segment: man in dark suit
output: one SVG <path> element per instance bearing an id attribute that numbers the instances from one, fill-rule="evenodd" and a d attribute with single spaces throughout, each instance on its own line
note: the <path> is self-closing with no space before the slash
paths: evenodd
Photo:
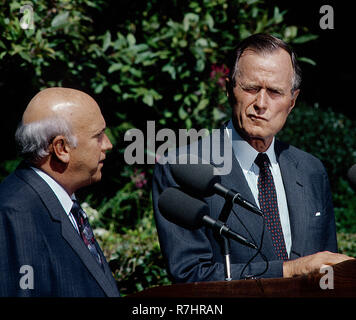
<path id="1" fill-rule="evenodd" d="M 104 131 L 106 124 L 98 105 L 90 96 L 78 90 L 63 88 L 49 88 L 38 93 L 30 102 L 23 115 L 22 121 L 16 133 L 16 140 L 20 151 L 25 160 L 14 172 L 3 181 L 0 188 L 0 296 L 46 296 L 69 297 L 92 297 L 119 296 L 117 286 L 102 252 L 95 239 L 85 213 L 76 201 L 75 192 L 80 188 L 101 180 L 101 171 L 106 151 L 113 147 Z"/>
<path id="2" fill-rule="evenodd" d="M 264 212 L 266 227 L 260 253 L 256 255 L 256 250 L 234 241 L 230 241 L 231 277 L 235 279 L 254 277 L 289 277 L 319 270 L 324 265 L 331 265 L 350 258 L 337 252 L 336 231 L 331 194 L 327 175 L 321 162 L 311 155 L 275 139 L 275 135 L 280 131 L 294 106 L 298 95 L 301 78 L 300 71 L 294 52 L 282 41 L 272 36 L 259 34 L 245 39 L 235 51 L 235 59 L 227 81 L 227 90 L 232 110 L 232 120 L 208 138 L 211 143 L 198 142 L 198 147 L 189 150 L 202 150 L 198 156 L 211 155 L 204 159 L 216 166 L 212 152 L 221 153 L 214 145 L 218 140 L 223 147 L 223 141 L 227 139 L 233 152 L 224 152 L 233 156 L 223 160 L 231 163 L 231 172 L 221 176 L 222 185 L 237 191 L 250 202 L 256 204 Z M 167 260 L 169 272 L 177 282 L 203 281 L 216 281 L 225 279 L 225 269 L 220 237 L 211 230 L 204 227 L 193 230 L 184 228 L 167 220 L 160 211 L 158 205 L 159 196 L 168 186 L 180 187 L 172 175 L 170 165 L 157 163 L 155 167 L 153 186 L 153 196 L 155 217 L 162 251 Z M 261 242 L 263 223 L 262 218 L 235 204 L 226 222 L 230 228 L 258 246 Z M 218 219 L 224 205 L 224 199 L 217 194 L 203 199 L 208 204 L 211 218 Z M 205 152 L 206 145 L 211 149 Z"/>

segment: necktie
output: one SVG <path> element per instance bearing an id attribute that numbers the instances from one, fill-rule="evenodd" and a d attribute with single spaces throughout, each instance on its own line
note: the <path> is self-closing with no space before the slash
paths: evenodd
<path id="1" fill-rule="evenodd" d="M 78 201 L 74 200 L 71 212 L 76 220 L 80 235 L 90 252 L 94 257 L 99 264 L 99 265 L 103 267 L 101 257 L 96 247 L 95 242 L 95 238 L 91 227 L 90 226 L 87 215 L 81 207 Z"/>
<path id="2" fill-rule="evenodd" d="M 258 199 L 260 204 L 260 208 L 264 213 L 267 227 L 271 234 L 274 248 L 277 255 L 280 260 L 288 260 L 288 256 L 287 253 L 283 234 L 279 215 L 277 198 L 276 191 L 272 174 L 269 167 L 270 162 L 268 156 L 263 153 L 259 153 L 256 158 L 255 162 L 260 169 L 260 173 L 258 179 L 258 192 L 259 190 Z"/>

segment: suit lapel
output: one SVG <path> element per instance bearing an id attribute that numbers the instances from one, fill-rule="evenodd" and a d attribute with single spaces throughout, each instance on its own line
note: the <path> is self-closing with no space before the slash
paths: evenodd
<path id="1" fill-rule="evenodd" d="M 308 217 L 306 213 L 304 191 L 302 173 L 298 168 L 298 161 L 293 158 L 288 149 L 290 147 L 276 140 L 275 149 L 281 172 L 286 195 L 288 206 L 292 239 L 291 253 L 290 258 L 293 259 L 300 257 L 302 255 L 304 247 L 304 241 L 303 234 L 304 236 Z"/>
<path id="2" fill-rule="evenodd" d="M 62 219 L 62 235 L 63 237 L 77 254 L 92 275 L 104 290 L 108 296 L 111 296 L 117 294 L 116 288 L 114 286 L 116 285 L 111 281 L 112 276 L 108 274 L 108 267 L 106 263 L 104 263 L 105 273 L 102 269 L 83 242 L 78 233 L 76 232 L 68 218 Z"/>
<path id="3" fill-rule="evenodd" d="M 263 221 L 261 217 L 238 205 L 234 204 L 233 208 L 234 212 L 232 211 L 227 221 L 227 223 L 232 230 L 241 230 L 241 225 L 246 233 L 247 238 L 250 239 L 250 234 L 255 242 L 259 246 L 261 239 L 263 225 Z M 231 173 L 221 176 L 221 184 L 240 193 L 245 199 L 257 206 L 256 202 L 241 168 L 233 151 L 231 157 L 227 159 L 225 157 L 224 161 L 231 161 Z M 268 257 L 272 257 L 276 256 L 273 249 L 271 238 L 267 229 L 266 229 L 264 234 L 263 245 L 263 253 Z M 222 128 L 220 132 L 220 146 L 224 146 L 223 141 L 226 129 Z M 232 149 L 232 144 L 228 144 L 231 151 Z"/>
<path id="4" fill-rule="evenodd" d="M 105 273 L 103 271 L 81 239 L 79 235 L 72 225 L 66 213 L 52 190 L 43 179 L 39 176 L 30 168 L 23 168 L 16 171 L 16 174 L 33 188 L 37 193 L 46 207 L 52 219 L 61 223 L 62 236 L 76 253 L 104 291 L 109 296 L 119 295 L 116 286 L 106 262 L 104 262 Z"/>

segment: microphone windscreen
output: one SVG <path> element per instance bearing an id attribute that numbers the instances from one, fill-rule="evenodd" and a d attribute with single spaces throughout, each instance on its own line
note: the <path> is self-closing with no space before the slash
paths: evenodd
<path id="1" fill-rule="evenodd" d="M 165 218 L 170 221 L 181 226 L 188 228 L 198 228 L 202 226 L 202 220 L 203 216 L 209 214 L 209 209 L 206 203 L 200 200 L 196 199 L 176 188 L 171 187 L 164 190 L 160 196 L 158 202 L 158 206 L 160 211 Z"/>
<path id="2" fill-rule="evenodd" d="M 356 189 L 356 164 L 354 164 L 348 171 L 347 176 L 349 181 L 354 189 Z"/>
<path id="3" fill-rule="evenodd" d="M 201 196 L 211 196 L 214 192 L 214 183 L 220 183 L 221 179 L 219 175 L 214 175 L 214 168 L 211 164 L 207 163 L 202 163 L 202 160 L 196 157 L 195 160 L 182 162 L 180 161 L 176 164 L 170 164 L 172 174 L 177 183 L 181 186 L 183 190 L 189 193 Z M 190 159 L 192 159 L 192 155 Z"/>

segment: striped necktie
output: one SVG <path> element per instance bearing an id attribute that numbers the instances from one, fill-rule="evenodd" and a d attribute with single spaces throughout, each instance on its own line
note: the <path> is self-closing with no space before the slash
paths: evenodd
<path id="1" fill-rule="evenodd" d="M 77 223 L 80 235 L 85 244 L 89 250 L 101 267 L 103 267 L 102 260 L 102 259 L 97 249 L 95 242 L 95 238 L 91 227 L 89 223 L 87 215 L 76 200 L 73 200 L 73 205 L 71 211 Z"/>

